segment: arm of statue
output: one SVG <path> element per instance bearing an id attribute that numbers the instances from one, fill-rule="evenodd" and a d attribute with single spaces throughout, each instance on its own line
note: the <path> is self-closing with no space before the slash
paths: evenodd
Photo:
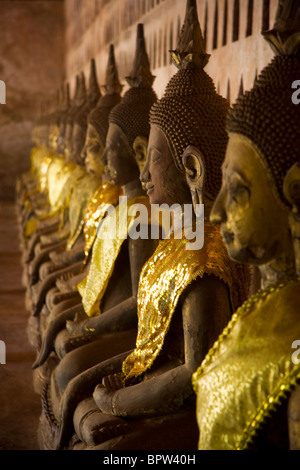
<path id="1" fill-rule="evenodd" d="M 84 334 L 88 333 L 96 336 L 110 332 L 123 330 L 127 328 L 134 328 L 137 324 L 137 318 L 136 314 L 137 308 L 137 297 L 139 278 L 142 267 L 152 254 L 157 243 L 157 240 L 147 240 L 139 239 L 135 240 L 129 239 L 128 244 L 130 264 L 131 281 L 132 287 L 132 295 L 121 303 L 95 317 L 86 319 L 77 326 L 68 321 L 67 327 L 70 333 L 75 334 Z"/>
<path id="2" fill-rule="evenodd" d="M 288 428 L 289 432 L 290 450 L 300 450 L 300 387 L 298 384 L 294 390 L 293 390 L 289 399 L 288 408 Z"/>
<path id="3" fill-rule="evenodd" d="M 115 390 L 115 386 L 107 388 L 100 384 L 96 388 L 93 394 L 95 401 L 103 413 L 114 414 L 120 416 L 137 416 L 150 415 L 154 413 L 166 413 L 179 408 L 188 397 L 193 393 L 191 381 L 192 373 L 199 367 L 209 348 L 217 338 L 231 315 L 231 310 L 228 289 L 222 281 L 212 276 L 204 276 L 203 278 L 195 281 L 186 290 L 182 305 L 182 312 L 184 333 L 185 363 L 179 366 L 175 366 L 168 371 L 135 385 Z"/>

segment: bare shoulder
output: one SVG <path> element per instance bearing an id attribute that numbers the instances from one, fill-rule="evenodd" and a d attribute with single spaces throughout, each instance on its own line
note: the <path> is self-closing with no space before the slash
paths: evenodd
<path id="1" fill-rule="evenodd" d="M 291 393 L 289 400 L 288 407 L 288 421 L 289 433 L 290 449 L 295 450 L 300 450 L 300 385 L 297 385 Z"/>

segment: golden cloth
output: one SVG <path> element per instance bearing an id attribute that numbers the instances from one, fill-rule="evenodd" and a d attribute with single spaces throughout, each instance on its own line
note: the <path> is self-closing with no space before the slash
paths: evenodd
<path id="1" fill-rule="evenodd" d="M 52 160 L 53 152 L 45 146 L 39 147 L 34 147 L 31 152 L 30 158 L 31 162 L 31 166 L 29 171 L 21 175 L 20 183 L 17 187 L 17 191 L 20 191 L 23 183 L 27 188 L 22 195 L 22 204 L 25 208 L 27 206 L 31 207 L 30 197 L 38 193 L 42 193 L 46 190 L 47 180 L 47 171 Z"/>
<path id="2" fill-rule="evenodd" d="M 66 181 L 69 176 L 70 166 L 65 163 L 65 159 L 54 155 L 52 161 L 49 166 L 47 174 L 47 183 L 48 199 L 51 209 L 55 206 L 63 187 Z"/>
<path id="3" fill-rule="evenodd" d="M 58 177 L 65 181 L 58 196 L 56 199 L 55 203 L 51 205 L 51 213 L 55 213 L 58 211 L 64 211 L 68 207 L 73 191 L 75 187 L 82 178 L 86 175 L 86 171 L 84 167 L 75 164 L 71 162 L 66 164 L 62 169 Z M 67 175 L 66 180 L 63 176 Z"/>
<path id="4" fill-rule="evenodd" d="M 92 247 L 96 238 L 98 226 L 110 205 L 116 205 L 123 193 L 122 187 L 113 185 L 107 182 L 101 186 L 97 189 L 87 207 L 84 217 L 83 226 L 83 230 L 85 242 L 84 253 L 85 251 L 85 257 L 84 264 L 85 264 L 89 256 Z"/>
<path id="5" fill-rule="evenodd" d="M 80 181 L 76 185 L 72 193 L 69 204 L 69 211 L 68 215 L 70 224 L 70 235 L 67 244 L 66 249 L 69 250 L 73 247 L 79 236 L 82 232 L 84 221 L 85 211 L 86 211 L 90 201 L 94 194 L 97 189 L 102 186 L 101 177 L 87 173 L 86 173 Z"/>
<path id="6" fill-rule="evenodd" d="M 61 221 L 60 228 L 64 223 L 64 212 L 69 204 L 72 193 L 75 186 L 78 182 L 86 173 L 84 167 L 79 166 L 72 162 L 66 164 L 64 159 L 59 157 L 54 157 L 49 165 L 47 173 L 47 182 L 48 198 L 50 206 L 50 209 L 45 212 L 37 213 L 37 216 L 30 219 L 26 222 L 24 233 L 25 238 L 30 237 L 38 228 L 39 221 L 43 221 L 56 215 L 61 215 Z"/>
<path id="7" fill-rule="evenodd" d="M 165 239 L 161 241 L 153 255 L 146 263 L 143 268 L 140 276 L 137 305 L 138 309 L 138 332 L 135 350 L 124 360 L 122 369 L 125 381 L 132 377 L 137 377 L 150 368 L 163 347 L 164 340 L 170 325 L 175 308 L 182 293 L 189 284 L 198 277 L 203 277 L 204 274 L 211 274 L 223 280 L 229 288 L 232 295 L 232 303 L 235 307 L 241 304 L 246 297 L 248 282 L 245 278 L 245 272 L 243 268 L 229 259 L 218 229 L 205 220 L 204 227 L 204 247 L 199 250 L 187 250 L 185 245 L 189 242 L 186 238 L 178 239 Z"/>
<path id="8" fill-rule="evenodd" d="M 251 298 L 233 315 L 232 319 L 208 354 L 200 367 L 193 377 L 193 384 L 197 397 L 197 418 L 200 432 L 199 443 L 199 450 L 211 449 L 223 450 L 246 449 L 254 438 L 259 428 L 285 397 L 300 376 L 300 364 L 294 364 L 292 360 L 292 341 L 300 339 L 299 307 L 300 303 L 300 280 L 283 284 L 260 291 Z"/>
<path id="9" fill-rule="evenodd" d="M 123 204 L 122 202 L 109 214 L 102 220 L 98 228 L 99 232 L 93 246 L 91 262 L 88 275 L 77 287 L 79 292 L 82 297 L 82 304 L 87 315 L 91 317 L 101 314 L 100 303 L 104 294 L 114 268 L 114 265 L 123 243 L 127 237 L 129 231 L 135 220 L 139 204 L 149 207 L 149 200 L 145 195 L 127 200 Z M 131 206 L 136 206 L 136 211 L 130 211 Z"/>

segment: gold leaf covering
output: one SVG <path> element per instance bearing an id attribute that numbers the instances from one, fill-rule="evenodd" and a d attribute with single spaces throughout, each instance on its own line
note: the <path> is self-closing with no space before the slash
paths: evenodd
<path id="1" fill-rule="evenodd" d="M 200 431 L 199 450 L 211 449 L 223 450 L 246 449 L 253 440 L 260 427 L 287 395 L 300 377 L 300 364 L 294 364 L 292 360 L 292 342 L 300 338 L 299 308 L 300 300 L 300 278 L 257 292 L 234 314 L 231 321 L 225 329 L 193 377 L 193 383 L 197 396 L 197 418 Z"/>
<path id="2" fill-rule="evenodd" d="M 78 290 L 82 297 L 82 303 L 85 311 L 88 316 L 92 317 L 100 314 L 100 303 L 113 271 L 114 265 L 123 243 L 128 236 L 128 232 L 136 217 L 136 212 L 132 211 L 128 213 L 131 206 L 135 205 L 138 212 L 138 205 L 142 204 L 149 207 L 149 199 L 145 196 L 141 196 L 131 199 L 119 204 L 114 211 L 107 215 L 101 222 L 98 229 L 101 231 L 101 237 L 97 236 L 93 246 L 92 257 L 88 276 L 78 284 Z"/>
<path id="3" fill-rule="evenodd" d="M 212 274 L 222 279 L 229 286 L 232 296 L 232 302 L 234 306 L 240 305 L 245 298 L 249 286 L 240 266 L 229 259 L 218 229 L 205 220 L 204 227 L 204 247 L 200 250 L 186 250 L 187 239 L 166 239 L 162 240 L 153 255 L 144 266 L 140 276 L 138 296 L 138 330 L 136 348 L 125 360 L 122 367 L 125 381 L 132 377 L 137 377 L 149 369 L 162 349 L 165 337 L 169 328 L 175 308 L 182 292 L 193 280 L 206 274 Z"/>
<path id="4" fill-rule="evenodd" d="M 67 244 L 66 249 L 69 250 L 73 247 L 79 236 L 82 232 L 84 221 L 85 212 L 91 199 L 98 188 L 102 186 L 101 181 L 101 177 L 92 174 L 86 173 L 82 179 L 76 185 L 71 196 L 69 206 L 69 211 L 70 233 Z"/>
<path id="5" fill-rule="evenodd" d="M 84 216 L 83 229 L 85 241 L 85 257 L 84 264 L 85 264 L 89 256 L 92 247 L 96 238 L 97 230 L 99 224 L 105 214 L 107 210 L 109 205 L 116 205 L 120 197 L 123 193 L 123 189 L 119 186 L 111 185 L 110 183 L 106 182 L 96 190 L 87 208 Z"/>

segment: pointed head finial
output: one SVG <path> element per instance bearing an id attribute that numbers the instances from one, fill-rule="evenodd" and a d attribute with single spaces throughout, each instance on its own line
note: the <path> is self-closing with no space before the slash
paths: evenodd
<path id="1" fill-rule="evenodd" d="M 117 94 L 121 93 L 123 87 L 119 80 L 118 70 L 116 65 L 114 51 L 114 45 L 110 43 L 109 50 L 108 61 L 106 71 L 106 78 L 105 83 L 102 87 L 106 94 Z"/>
<path id="2" fill-rule="evenodd" d="M 197 8 L 197 4 L 196 0 L 187 0 L 185 18 L 178 41 L 178 45 L 176 50 L 170 51 L 172 59 L 177 68 L 179 69 L 204 68 L 208 62 L 210 55 L 206 53 L 201 29 L 198 18 Z"/>
<path id="3" fill-rule="evenodd" d="M 78 106 L 82 106 L 84 103 L 86 99 L 86 94 L 87 96 L 86 89 L 85 76 L 83 72 L 81 72 L 79 77 L 79 81 L 78 94 L 76 97 L 76 105 Z"/>
<path id="4" fill-rule="evenodd" d="M 126 80 L 131 87 L 147 87 L 151 88 L 155 78 L 151 73 L 149 59 L 147 54 L 145 41 L 144 34 L 144 29 L 143 24 L 137 24 L 137 31 L 136 46 L 135 57 L 132 70 L 129 76 L 126 77 Z"/>
<path id="5" fill-rule="evenodd" d="M 70 99 L 70 87 L 69 83 L 66 83 L 65 88 L 65 108 L 69 108 L 71 100 Z"/>
<path id="6" fill-rule="evenodd" d="M 299 0 L 278 0 L 278 4 L 274 26 L 272 30 L 263 32 L 262 33 L 264 37 L 269 43 L 273 51 L 278 55 L 294 56 L 300 54 L 300 4 Z"/>
<path id="7" fill-rule="evenodd" d="M 72 103 L 75 103 L 78 97 L 80 85 L 80 78 L 78 74 L 77 74 L 75 78 L 75 86 L 74 93 L 72 101 Z"/>
<path id="8" fill-rule="evenodd" d="M 90 64 L 90 74 L 89 79 L 88 96 L 88 100 L 94 102 L 98 100 L 101 96 L 101 92 L 99 86 L 97 78 L 96 65 L 96 63 L 94 58 L 92 58 Z"/>

